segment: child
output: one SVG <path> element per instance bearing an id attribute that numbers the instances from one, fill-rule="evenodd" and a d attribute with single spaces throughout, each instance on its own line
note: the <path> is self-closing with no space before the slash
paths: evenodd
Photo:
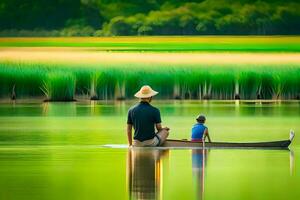
<path id="1" fill-rule="evenodd" d="M 204 124 L 206 120 L 205 116 L 200 114 L 196 119 L 197 123 L 192 127 L 192 131 L 191 140 L 193 142 L 200 142 L 205 141 L 206 137 L 207 137 L 209 142 L 211 142 L 210 135 L 209 137 L 208 129 Z"/>

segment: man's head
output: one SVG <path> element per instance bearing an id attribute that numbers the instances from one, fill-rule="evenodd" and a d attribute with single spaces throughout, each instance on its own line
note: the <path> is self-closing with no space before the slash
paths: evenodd
<path id="1" fill-rule="evenodd" d="M 152 97 L 148 97 L 150 98 L 141 98 L 140 97 L 141 101 L 145 102 L 149 102 L 149 104 L 152 100 Z"/>
<path id="2" fill-rule="evenodd" d="M 153 96 L 157 95 L 158 93 L 158 92 L 153 90 L 150 86 L 146 85 L 142 86 L 141 88 L 134 96 L 141 99 L 141 101 L 144 101 L 151 102 Z"/>
<path id="3" fill-rule="evenodd" d="M 202 114 L 201 114 L 197 116 L 196 121 L 199 123 L 203 123 L 204 124 L 206 120 L 206 117 Z"/>

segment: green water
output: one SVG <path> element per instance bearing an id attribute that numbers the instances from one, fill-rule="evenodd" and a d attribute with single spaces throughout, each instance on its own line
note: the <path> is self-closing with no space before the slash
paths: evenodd
<path id="1" fill-rule="evenodd" d="M 225 149 L 195 150 L 178 149 L 168 150 L 137 150 L 102 148 L 102 144 L 126 144 L 125 126 L 127 109 L 135 102 L 104 102 L 92 103 L 88 102 L 66 103 L 20 103 L 12 104 L 0 103 L 0 199 L 31 199 L 173 199 L 290 199 L 300 199 L 300 178 L 299 165 L 300 143 L 296 134 L 300 131 L 300 102 L 280 103 L 244 103 L 217 101 L 213 102 L 181 101 L 155 101 L 152 103 L 161 110 L 163 124 L 171 128 L 170 138 L 189 138 L 190 129 L 197 114 L 204 113 L 207 117 L 207 125 L 214 141 L 262 141 L 279 140 L 289 138 L 289 129 L 294 129 L 297 137 L 289 150 Z"/>

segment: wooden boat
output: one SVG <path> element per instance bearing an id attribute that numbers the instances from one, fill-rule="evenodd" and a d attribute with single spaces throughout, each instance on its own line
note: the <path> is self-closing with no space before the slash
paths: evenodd
<path id="1" fill-rule="evenodd" d="M 201 148 L 205 147 L 229 148 L 288 148 L 288 147 L 291 143 L 293 140 L 295 135 L 293 130 L 290 133 L 290 138 L 287 140 L 276 141 L 264 142 L 253 142 L 245 143 L 225 142 L 210 142 L 212 143 L 207 142 L 203 143 L 204 142 L 193 142 L 186 140 L 177 140 L 169 139 L 161 146 L 164 147 L 168 147 L 173 148 L 171 147 L 182 148 Z"/>

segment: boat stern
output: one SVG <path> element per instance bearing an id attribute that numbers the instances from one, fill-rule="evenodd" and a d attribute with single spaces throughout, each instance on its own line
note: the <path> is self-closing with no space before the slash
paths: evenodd
<path id="1" fill-rule="evenodd" d="M 289 140 L 292 142 L 295 136 L 295 132 L 292 130 L 290 130 L 290 136 Z"/>

